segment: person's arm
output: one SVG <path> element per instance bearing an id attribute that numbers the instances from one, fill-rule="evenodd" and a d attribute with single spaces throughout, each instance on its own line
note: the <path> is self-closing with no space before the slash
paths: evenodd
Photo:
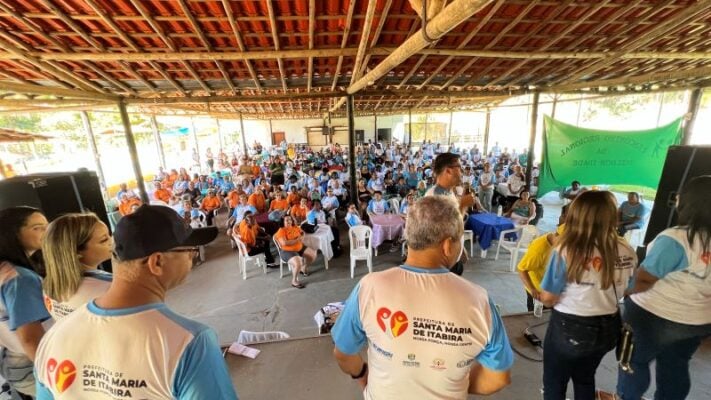
<path id="1" fill-rule="evenodd" d="M 359 282 L 349 296 L 345 303 L 345 307 L 339 316 L 331 331 L 332 337 L 335 344 L 333 354 L 341 370 L 352 377 L 360 374 L 364 367 L 364 362 L 359 353 L 362 348 L 366 343 L 367 339 L 361 322 L 359 298 L 360 284 Z M 367 378 L 368 374 L 366 370 L 365 375 L 358 380 L 358 384 L 363 388 L 367 385 Z"/>
<path id="2" fill-rule="evenodd" d="M 658 280 L 673 272 L 681 270 L 688 267 L 689 263 L 686 252 L 681 244 L 671 237 L 664 235 L 660 235 L 649 245 L 648 254 L 635 274 L 632 286 L 626 292 L 627 295 L 646 291 L 653 287 Z"/>
<path id="3" fill-rule="evenodd" d="M 545 274 L 541 283 L 540 300 L 545 306 L 550 307 L 554 306 L 557 303 L 567 284 L 567 265 L 564 259 L 559 255 L 558 251 L 554 250 L 551 255 Z"/>
<path id="4" fill-rule="evenodd" d="M 519 270 L 518 272 L 520 280 L 521 280 L 525 288 L 531 295 L 535 300 L 540 300 L 540 293 L 535 287 L 529 276 L 528 271 L 523 270 Z"/>
<path id="5" fill-rule="evenodd" d="M 24 351 L 26 356 L 32 361 L 34 361 L 39 344 L 45 332 L 41 322 L 37 321 L 35 322 L 28 323 L 17 328 L 15 332 Z"/>
<path id="6" fill-rule="evenodd" d="M 536 208 L 535 203 L 533 203 L 532 201 L 528 203 L 530 204 L 529 208 L 529 213 L 528 222 L 532 221 L 536 216 Z"/>
<path id="7" fill-rule="evenodd" d="M 509 370 L 503 371 L 497 371 L 488 369 L 477 363 L 474 363 L 470 371 L 468 393 L 479 395 L 489 395 L 499 391 L 511 383 L 511 373 Z"/>
<path id="8" fill-rule="evenodd" d="M 477 355 L 470 371 L 468 391 L 471 394 L 486 395 L 494 393 L 502 389 L 510 383 L 510 369 L 513 364 L 513 353 L 505 328 L 496 308 L 491 299 L 489 299 L 489 304 L 491 319 L 491 333 L 488 341 L 482 352 Z"/>
<path id="9" fill-rule="evenodd" d="M 188 345 L 181 357 L 175 372 L 172 388 L 173 395 L 179 400 L 203 399 L 207 398 L 228 400 L 237 399 L 237 395 L 218 344 L 215 333 L 210 330 L 204 330 L 196 335 Z"/>
<path id="10" fill-rule="evenodd" d="M 0 294 L 5 305 L 8 316 L 8 326 L 11 331 L 15 331 L 26 356 L 33 361 L 40 341 L 45 332 L 41 322 L 51 318 L 44 304 L 40 278 L 35 274 L 16 266 L 18 276 L 3 285 Z"/>
<path id="11" fill-rule="evenodd" d="M 626 291 L 625 295 L 631 295 L 631 294 L 644 292 L 650 289 L 660 279 L 646 271 L 642 266 L 636 272 L 634 276 L 634 282 L 632 287 Z"/>

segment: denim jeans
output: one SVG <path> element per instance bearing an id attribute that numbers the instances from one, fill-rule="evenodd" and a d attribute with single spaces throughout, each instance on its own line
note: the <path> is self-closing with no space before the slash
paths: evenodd
<path id="1" fill-rule="evenodd" d="M 617 391 L 623 400 L 638 400 L 646 391 L 650 384 L 650 372 L 649 363 L 656 358 L 656 392 L 654 396 L 654 400 L 681 400 L 686 398 L 690 389 L 689 361 L 694 353 L 698 348 L 703 338 L 711 335 L 711 324 L 701 325 L 689 325 L 673 322 L 657 316 L 640 307 L 630 299 L 626 297 L 625 302 L 624 321 L 632 327 L 634 348 L 631 361 L 632 373 L 618 371 L 618 380 Z"/>
<path id="2" fill-rule="evenodd" d="M 621 326 L 620 317 L 618 313 L 610 315 L 586 317 L 562 313 L 554 309 L 552 313 L 544 344 L 543 387 L 544 385 L 544 400 L 565 400 L 568 382 L 572 378 L 574 389 L 574 399 L 579 400 L 595 400 L 595 372 L 605 354 L 614 348 L 617 342 Z"/>
<path id="3" fill-rule="evenodd" d="M 492 206 L 493 188 L 489 190 L 484 190 L 480 189 L 478 196 L 479 200 L 484 208 L 488 211 L 491 212 L 492 210 Z"/>

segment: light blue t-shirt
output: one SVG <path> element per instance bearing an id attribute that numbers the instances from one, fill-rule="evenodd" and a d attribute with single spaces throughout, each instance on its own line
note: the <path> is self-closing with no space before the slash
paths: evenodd
<path id="1" fill-rule="evenodd" d="M 308 223 L 312 225 L 316 225 L 320 223 L 325 225 L 326 221 L 326 217 L 325 214 L 322 210 L 318 210 L 312 209 L 307 214 L 306 219 Z"/>

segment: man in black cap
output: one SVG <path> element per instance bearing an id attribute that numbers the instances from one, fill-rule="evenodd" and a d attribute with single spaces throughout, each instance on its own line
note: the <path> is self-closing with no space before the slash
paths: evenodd
<path id="1" fill-rule="evenodd" d="M 112 284 L 107 292 L 58 322 L 42 339 L 35 361 L 38 399 L 109 399 L 114 398 L 177 399 L 233 399 L 237 397 L 220 351 L 214 331 L 208 327 L 173 313 L 164 303 L 166 292 L 182 283 L 190 271 L 198 247 L 214 240 L 218 232 L 215 227 L 192 229 L 169 207 L 144 205 L 118 222 L 114 235 L 115 255 Z"/>

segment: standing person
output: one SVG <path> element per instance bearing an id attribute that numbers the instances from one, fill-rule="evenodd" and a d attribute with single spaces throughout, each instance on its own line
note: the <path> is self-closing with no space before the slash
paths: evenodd
<path id="1" fill-rule="evenodd" d="M 214 332 L 208 327 L 174 313 L 164 303 L 166 292 L 182 283 L 188 275 L 199 246 L 212 242 L 218 233 L 216 228 L 191 229 L 175 212 L 166 207 L 145 205 L 134 213 L 121 219 L 114 230 L 116 260 L 112 284 L 105 294 L 81 307 L 60 321 L 47 333 L 38 350 L 35 365 L 38 382 L 38 399 L 70 399 L 74 400 L 126 398 L 145 399 L 237 399 L 236 395 Z"/>
<path id="2" fill-rule="evenodd" d="M 637 261 L 635 252 L 616 232 L 617 217 L 615 199 L 611 192 L 603 191 L 581 193 L 570 206 L 566 216 L 565 229 L 558 240 L 541 283 L 541 301 L 547 306 L 554 306 L 545 339 L 543 374 L 544 400 L 565 400 L 568 381 L 572 378 L 576 400 L 595 400 L 595 373 L 604 355 L 616 346 L 621 326 L 618 303 L 631 276 Z"/>
<path id="3" fill-rule="evenodd" d="M 435 176 L 435 184 L 426 191 L 426 196 L 439 195 L 448 196 L 456 200 L 460 205 L 460 212 L 464 213 L 466 210 L 474 204 L 473 194 L 471 194 L 458 198 L 454 191 L 457 186 L 461 185 L 462 181 L 462 165 L 460 161 L 460 155 L 453 153 L 442 153 L 435 158 L 433 166 L 433 172 Z"/>
<path id="4" fill-rule="evenodd" d="M 451 198 L 434 196 L 424 198 L 410 206 L 406 228 L 409 250 L 406 264 L 383 271 L 371 273 L 362 278 L 351 293 L 331 333 L 335 344 L 334 355 L 342 371 L 356 380 L 363 390 L 365 399 L 463 399 L 469 394 L 491 394 L 509 384 L 513 355 L 503 324 L 486 290 L 460 277 L 448 273 L 449 268 L 459 260 L 462 250 L 463 223 L 458 204 Z M 363 361 L 360 352 L 364 345 L 368 347 L 368 363 Z M 438 340 L 427 340 L 437 334 Z M 446 331 L 452 334 L 439 334 Z"/>
<path id="5" fill-rule="evenodd" d="M 41 278 L 37 273 L 41 268 L 32 256 L 41 246 L 43 236 L 47 227 L 47 220 L 39 210 L 29 207 L 12 207 L 0 211 L 0 285 L 0 342 L 0 346 L 5 349 L 0 353 L 0 374 L 9 384 L 13 390 L 28 398 L 35 395 L 35 382 L 32 362 L 35 358 L 38 345 L 44 333 L 42 322 L 50 318 L 42 298 Z"/>
<path id="6" fill-rule="evenodd" d="M 689 361 L 698 348 L 702 339 L 711 335 L 711 207 L 711 174 L 692 179 L 684 186 L 677 200 L 678 225 L 663 231 L 648 246 L 647 255 L 635 275 L 633 284 L 625 300 L 624 321 L 632 328 L 634 348 L 630 364 L 633 372 L 619 371 L 617 391 L 623 400 L 638 399 L 647 391 L 650 383 L 650 363 L 656 359 L 656 388 L 655 399 L 681 400 L 687 398 L 690 388 Z"/>
<path id="7" fill-rule="evenodd" d="M 492 200 L 494 192 L 494 187 L 496 183 L 495 178 L 495 174 L 491 170 L 491 166 L 488 162 L 483 165 L 483 171 L 479 177 L 479 199 L 482 205 L 487 211 L 492 212 Z"/>
<path id="8" fill-rule="evenodd" d="M 108 290 L 112 278 L 111 274 L 97 269 L 101 263 L 110 259 L 113 248 L 113 241 L 105 224 L 94 214 L 80 214 L 76 213 L 63 215 L 49 224 L 42 247 L 42 251 L 46 272 L 43 284 L 46 305 L 53 318 L 58 321 L 93 299 L 102 295 Z"/>
<path id="9" fill-rule="evenodd" d="M 308 277 L 307 264 L 313 262 L 317 256 L 316 251 L 304 245 L 302 240 L 305 233 L 299 227 L 295 225 L 294 219 L 287 214 L 284 218 L 284 226 L 278 230 L 274 236 L 279 246 L 279 251 L 281 259 L 287 261 L 291 267 L 292 271 L 292 280 L 291 285 L 296 288 L 301 289 L 305 287 L 299 280 L 299 273 Z"/>
<path id="10" fill-rule="evenodd" d="M 209 169 L 211 173 L 214 172 L 214 156 L 210 147 L 209 146 L 206 150 L 206 162 Z"/>

